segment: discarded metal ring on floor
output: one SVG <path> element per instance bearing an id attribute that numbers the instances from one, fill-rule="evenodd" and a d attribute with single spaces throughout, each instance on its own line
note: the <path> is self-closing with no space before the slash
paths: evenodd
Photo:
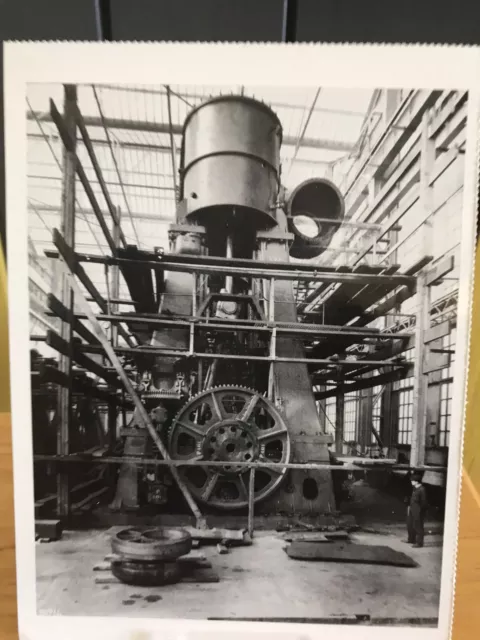
<path id="1" fill-rule="evenodd" d="M 148 562 L 163 562 L 172 561 L 190 552 L 192 547 L 191 535 L 186 531 L 182 529 L 165 528 L 159 527 L 151 528 L 131 527 L 118 532 L 112 537 L 111 544 L 113 553 L 121 556 L 122 560 L 128 560 Z"/>
<path id="2" fill-rule="evenodd" d="M 173 584 L 180 581 L 182 577 L 182 567 L 180 563 L 175 562 L 160 562 L 152 563 L 137 561 L 117 561 L 112 562 L 111 570 L 114 576 L 123 583 L 135 586 L 142 586 L 149 587 Z"/>

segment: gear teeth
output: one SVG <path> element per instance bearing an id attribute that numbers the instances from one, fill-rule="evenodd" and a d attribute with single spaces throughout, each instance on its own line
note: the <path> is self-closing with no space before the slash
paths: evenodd
<path id="1" fill-rule="evenodd" d="M 282 455 L 287 463 L 291 458 L 291 445 L 287 425 L 281 411 L 276 407 L 274 403 L 266 399 L 264 395 L 257 390 L 239 385 L 213 385 L 194 396 L 181 407 L 173 419 L 168 429 L 167 444 L 167 449 L 174 459 L 175 458 L 175 452 L 172 456 L 172 441 L 173 431 L 177 422 L 184 413 L 188 413 L 199 399 L 216 392 L 236 392 L 234 391 L 242 392 L 248 396 L 252 396 L 257 395 L 264 399 L 273 409 L 280 418 L 286 433 L 286 439 L 285 444 L 287 448 L 283 451 Z M 269 489 L 268 495 L 273 493 L 286 476 L 285 470 Z M 205 501 L 201 496 L 196 496 L 201 503 L 210 502 L 210 498 Z M 221 508 L 233 509 L 237 507 L 229 507 L 227 503 L 223 503 Z M 188 485 L 191 482 L 187 479 L 185 479 Z M 228 466 L 228 461 L 224 464 Z"/>
<path id="2" fill-rule="evenodd" d="M 193 396 L 179 409 L 174 418 L 173 422 L 175 421 L 186 405 L 192 403 L 200 397 L 207 395 L 213 390 L 221 390 L 227 391 L 233 389 L 241 390 L 242 391 L 253 394 L 257 394 L 263 397 L 263 394 L 257 390 L 239 385 L 214 385 L 198 393 Z"/>
<path id="3" fill-rule="evenodd" d="M 200 392 L 193 396 L 184 404 L 180 408 L 175 415 L 168 429 L 168 437 L 170 437 L 171 432 L 174 425 L 186 407 L 194 402 L 199 398 L 208 395 L 213 390 L 229 391 L 233 389 L 238 390 L 254 395 L 258 394 L 260 397 L 265 398 L 264 394 L 263 394 L 257 390 L 239 385 L 216 385 L 209 387 L 205 390 Z"/>

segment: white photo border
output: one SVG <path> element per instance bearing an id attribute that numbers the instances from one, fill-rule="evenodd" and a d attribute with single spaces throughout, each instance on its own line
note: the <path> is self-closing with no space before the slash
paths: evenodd
<path id="1" fill-rule="evenodd" d="M 27 83 L 120 84 L 232 85 L 303 87 L 444 89 L 469 90 L 463 213 L 462 240 L 452 421 L 462 432 L 450 440 L 441 588 L 438 629 L 408 628 L 410 640 L 447 640 L 450 635 L 453 613 L 455 568 L 459 513 L 470 319 L 476 237 L 480 100 L 480 54 L 478 48 L 422 45 L 324 45 L 160 43 L 7 42 L 4 46 L 5 144 L 7 211 L 7 250 L 11 394 L 19 638 L 27 640 L 82 639 L 89 636 L 110 640 L 201 638 L 242 638 L 247 634 L 261 634 L 261 638 L 345 640 L 349 639 L 404 639 L 405 628 L 365 627 L 353 625 L 328 625 L 234 622 L 217 622 L 199 620 L 50 616 L 37 616 L 33 503 L 34 499 L 31 423 L 30 388 L 27 190 L 27 144 L 25 106 Z"/>

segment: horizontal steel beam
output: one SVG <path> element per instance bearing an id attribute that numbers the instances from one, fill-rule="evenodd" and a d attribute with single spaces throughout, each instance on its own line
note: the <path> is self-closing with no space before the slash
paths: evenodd
<path id="1" fill-rule="evenodd" d="M 215 256 L 191 256 L 187 254 L 182 254 L 170 253 L 162 255 L 162 260 L 182 265 L 206 265 L 224 267 L 244 267 L 249 268 L 253 266 L 257 269 L 270 269 L 273 263 L 276 270 L 291 272 L 294 271 L 310 271 L 316 274 L 329 273 L 339 273 L 338 267 L 334 267 L 290 261 L 274 261 L 276 262 L 236 258 L 230 258 Z M 355 273 L 354 268 L 347 270 L 342 269 L 342 273 Z M 385 267 L 378 267 L 378 274 L 385 269 Z"/>
<path id="2" fill-rule="evenodd" d="M 63 456 L 59 455 L 37 454 L 33 456 L 35 461 L 49 461 L 85 463 L 92 462 L 104 464 L 127 464 L 135 466 L 142 466 L 146 465 L 176 467 L 189 467 L 193 466 L 204 467 L 225 467 L 225 461 L 179 460 L 163 460 L 156 458 L 125 457 L 111 456 L 100 458 L 86 458 L 84 454 L 74 454 Z M 372 463 L 370 465 L 362 460 L 361 464 L 350 463 L 342 464 L 295 463 L 243 462 L 229 463 L 230 467 L 253 469 L 275 469 L 322 470 L 341 471 L 360 470 L 364 468 L 377 468 L 381 467 L 385 470 L 426 471 L 447 472 L 447 468 L 443 466 L 419 466 L 415 467 L 405 464 L 394 465 L 390 464 Z"/>
<path id="3" fill-rule="evenodd" d="M 140 188 L 141 189 L 149 189 L 159 191 L 169 191 L 174 192 L 175 190 L 173 186 L 160 186 L 151 184 L 131 183 L 124 183 L 122 184 L 117 181 L 115 182 L 103 180 L 103 185 L 107 186 L 131 188 L 134 189 Z M 29 179 L 52 181 L 61 182 L 63 178 L 61 175 L 57 176 L 35 175 L 30 174 L 26 177 Z M 102 183 L 97 180 L 90 179 L 90 183 L 94 185 L 98 185 L 102 186 Z"/>
<path id="4" fill-rule="evenodd" d="M 274 322 L 264 323 L 255 319 L 250 322 L 239 320 L 232 323 L 227 321 L 221 322 L 208 320 L 203 317 L 176 317 L 164 318 L 157 316 L 149 316 L 145 314 L 101 314 L 96 316 L 98 320 L 102 322 L 142 324 L 146 326 L 188 327 L 192 326 L 205 329 L 263 332 L 272 333 L 274 328 L 278 334 L 314 336 L 345 335 L 358 336 L 359 339 L 370 338 L 381 340 L 409 339 L 413 333 L 384 334 L 377 330 L 361 329 L 330 325 L 310 325 Z M 74 318 L 81 319 L 86 319 L 86 314 L 77 313 Z"/>
<path id="5" fill-rule="evenodd" d="M 344 395 L 353 392 L 385 385 L 400 380 L 406 376 L 407 371 L 403 372 L 397 369 L 395 371 L 377 375 L 367 378 L 359 379 L 348 384 L 341 383 L 332 388 L 325 391 L 315 392 L 315 398 L 317 401 L 337 396 L 339 393 Z M 404 363 L 410 365 L 405 367 L 406 370 L 413 367 L 413 363 Z"/>
<path id="6" fill-rule="evenodd" d="M 273 278 L 280 281 L 292 281 L 305 280 L 330 283 L 349 282 L 361 285 L 373 284 L 377 285 L 388 284 L 415 286 L 416 278 L 412 276 L 395 274 L 389 275 L 382 275 L 355 273 L 332 272 L 322 273 L 320 268 L 315 265 L 301 265 L 301 270 L 297 271 L 298 267 L 292 263 L 289 270 L 279 270 L 274 262 L 270 263 L 261 269 L 253 267 L 246 267 L 214 266 L 205 262 L 200 255 L 196 259 L 197 264 L 189 263 L 182 264 L 178 261 L 173 262 L 168 260 L 168 255 L 156 260 L 133 260 L 115 257 L 101 256 L 90 254 L 76 254 L 76 263 L 87 262 L 92 264 L 127 265 L 143 265 L 154 270 L 177 272 L 240 276 L 249 276 L 262 279 L 269 279 Z M 50 258 L 59 257 L 55 252 L 46 251 L 45 255 Z M 252 260 L 251 265 L 258 264 Z"/>
<path id="7" fill-rule="evenodd" d="M 149 143 L 139 142 L 122 141 L 117 143 L 120 149 L 132 149 L 141 151 L 152 152 L 160 154 L 171 154 L 171 150 L 170 146 L 162 145 L 157 145 Z M 296 164 L 312 165 L 319 166 L 326 166 L 331 164 L 331 161 L 325 160 L 315 160 L 303 158 L 297 158 L 295 161 Z M 95 146 L 104 146 L 109 147 L 108 141 L 96 138 L 92 138 L 91 141 Z M 42 134 L 28 133 L 27 136 L 29 139 L 46 141 Z M 61 139 L 57 136 L 49 136 L 50 141 L 58 141 Z M 171 174 L 167 177 L 173 178 L 173 174 Z M 127 173 L 131 173 L 129 170 Z"/>
<path id="8" fill-rule="evenodd" d="M 123 299 L 111 298 L 110 299 L 110 304 L 127 305 L 132 306 L 134 306 L 139 303 L 132 300 Z M 88 302 L 95 302 L 94 298 L 88 297 L 86 298 Z"/>
<path id="9" fill-rule="evenodd" d="M 135 93 L 139 94 L 167 96 L 167 90 L 155 89 L 148 87 L 136 87 L 108 84 L 97 84 L 96 88 L 105 89 L 122 93 Z M 199 104 L 209 99 L 217 96 L 214 94 L 206 95 L 193 92 L 176 92 L 171 88 L 171 95 L 182 101 L 192 108 L 198 105 L 188 102 L 191 100 L 198 101 Z M 362 111 L 315 106 L 311 111 L 315 113 L 325 113 L 343 116 L 349 116 L 363 119 L 366 113 Z M 295 104 L 273 101 L 268 101 L 268 105 L 273 109 L 277 108 L 299 110 L 304 110 L 304 105 Z"/>
<path id="10" fill-rule="evenodd" d="M 222 267 L 244 267 L 249 268 L 254 265 L 256 269 L 270 269 L 273 263 L 276 270 L 291 272 L 296 271 L 310 271 L 316 274 L 358 273 L 353 267 L 346 270 L 339 271 L 337 267 L 332 267 L 321 265 L 282 261 L 275 262 L 237 258 L 230 258 L 214 256 L 191 256 L 187 254 L 181 254 L 169 253 L 162 256 L 162 260 L 181 265 L 201 265 Z M 94 256 L 78 253 L 77 256 L 80 261 L 91 262 L 102 262 L 111 259 L 105 256 Z M 58 258 L 58 253 L 49 250 L 44 253 L 51 258 Z M 387 268 L 385 267 L 378 267 L 378 275 Z M 152 258 L 157 259 L 157 255 L 152 253 Z M 370 271 L 370 275 L 377 275 Z M 408 273 L 403 275 L 412 276 Z"/>
<path id="11" fill-rule="evenodd" d="M 137 131 L 164 134 L 170 134 L 172 130 L 174 135 L 182 135 L 182 126 L 177 124 L 171 126 L 168 123 L 111 118 L 105 118 L 103 122 L 100 117 L 84 116 L 84 121 L 86 126 L 103 128 L 104 124 L 108 129 L 118 129 L 128 131 Z M 301 145 L 304 148 L 324 149 L 327 150 L 347 152 L 353 150 L 354 144 L 338 140 L 303 138 Z M 28 114 L 28 119 L 40 122 L 52 122 L 50 114 L 37 112 Z M 283 145 L 296 147 L 298 143 L 297 137 L 293 136 L 285 136 L 283 139 Z"/>
<path id="12" fill-rule="evenodd" d="M 416 290 L 416 279 L 414 275 L 432 261 L 432 256 L 424 256 L 413 264 L 404 274 L 408 277 L 413 277 L 415 280 L 415 284 L 405 287 L 401 290 L 403 298 L 402 302 L 415 294 Z M 308 294 L 308 305 L 303 300 L 300 307 L 303 313 L 310 313 L 319 302 L 319 298 L 324 295 L 325 292 L 321 286 Z M 362 318 L 369 316 L 373 316 L 378 317 L 385 314 L 379 311 L 381 307 L 388 307 L 388 310 L 396 305 L 391 303 L 401 292 L 397 292 L 387 298 L 384 302 L 379 305 L 371 312 L 363 314 Z M 383 265 L 386 270 L 388 265 Z M 399 277 L 397 276 L 386 276 L 389 277 Z"/>
<path id="13" fill-rule="evenodd" d="M 336 367 L 340 366 L 349 367 L 369 366 L 382 367 L 388 366 L 401 368 L 409 365 L 391 360 L 369 360 L 365 359 L 357 360 L 341 360 L 333 361 L 328 359 L 302 358 L 294 358 L 270 356 L 237 355 L 232 354 L 210 353 L 172 349 L 167 349 L 151 346 L 144 346 L 140 347 L 114 347 L 115 353 L 123 353 L 129 355 L 135 355 L 172 356 L 178 358 L 219 359 L 245 361 L 272 362 L 298 363 L 309 364 L 320 364 L 332 367 Z M 102 353 L 101 347 L 90 345 L 82 345 L 79 349 L 86 353 Z"/>
<path id="14" fill-rule="evenodd" d="M 158 145 L 140 142 L 123 141 L 117 144 L 120 148 L 131 149 L 143 151 L 151 151 L 157 153 L 171 154 L 171 150 L 170 146 L 162 145 Z M 109 147 L 109 143 L 105 139 L 91 138 L 92 144 L 96 147 Z M 40 140 L 45 142 L 45 137 L 41 134 L 29 132 L 26 137 L 32 140 Z M 49 136 L 50 141 L 57 142 L 62 141 L 60 137 L 56 135 Z"/>
<path id="15" fill-rule="evenodd" d="M 167 215 L 159 213 L 153 214 L 142 212 L 132 212 L 132 216 L 134 219 L 150 221 L 172 223 L 175 218 L 175 214 Z M 48 213 L 60 214 L 62 210 L 61 206 L 45 204 L 36 204 L 35 207 L 29 205 L 29 210 L 36 212 L 36 211 L 40 211 Z M 76 214 L 81 214 L 85 216 L 96 216 L 95 212 L 93 210 L 82 207 L 76 207 Z M 108 215 L 108 210 L 101 209 L 102 215 Z M 173 202 L 174 202 L 174 198 L 167 198 Z"/>

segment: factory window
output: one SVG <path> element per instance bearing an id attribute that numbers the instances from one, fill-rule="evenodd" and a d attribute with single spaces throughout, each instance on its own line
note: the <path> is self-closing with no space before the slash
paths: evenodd
<path id="1" fill-rule="evenodd" d="M 47 299 L 47 295 L 37 284 L 30 280 L 29 283 L 29 287 L 30 297 L 39 303 L 46 304 Z"/>
<path id="2" fill-rule="evenodd" d="M 48 271 L 41 263 L 41 258 L 38 256 L 34 258 L 29 254 L 28 262 L 31 267 L 47 282 L 51 281 L 51 277 Z"/>
<path id="3" fill-rule="evenodd" d="M 331 397 L 326 400 L 325 406 L 326 422 L 326 432 L 329 434 L 334 434 L 336 425 L 336 397 Z"/>
<path id="4" fill-rule="evenodd" d="M 439 428 L 439 446 L 449 446 L 449 438 L 451 423 L 452 399 L 452 386 L 450 382 L 446 384 L 442 384 L 440 388 L 440 405 Z"/>
<path id="5" fill-rule="evenodd" d="M 373 428 L 374 428 L 379 435 L 380 433 L 380 429 L 382 406 L 382 400 L 383 386 L 378 386 L 373 388 L 372 417 Z M 372 431 L 372 438 L 371 443 L 375 445 L 377 441 Z"/>
<path id="6" fill-rule="evenodd" d="M 344 441 L 348 443 L 352 442 L 356 442 L 357 436 L 357 416 L 358 396 L 354 393 L 345 394 L 344 421 Z"/>
<path id="7" fill-rule="evenodd" d="M 407 362 L 415 362 L 416 354 L 415 349 L 414 347 L 405 351 L 404 354 L 403 354 Z"/>
<path id="8" fill-rule="evenodd" d="M 411 444 L 411 437 L 413 421 L 413 388 L 402 388 L 398 393 L 398 444 Z"/>
<path id="9" fill-rule="evenodd" d="M 398 399 L 397 444 L 411 444 L 411 435 L 413 424 L 413 370 L 410 369 L 411 375 L 394 383 L 394 389 L 397 395 Z M 410 348 L 403 354 L 407 362 L 415 362 L 415 348 Z"/>
<path id="10" fill-rule="evenodd" d="M 30 334 L 33 336 L 45 335 L 45 327 L 42 322 L 37 319 L 38 318 L 30 317 Z"/>
<path id="11" fill-rule="evenodd" d="M 449 438 L 451 426 L 453 384 L 454 352 L 450 356 L 449 366 L 441 370 L 440 395 L 439 420 L 438 441 L 439 446 L 449 446 Z M 443 338 L 443 348 L 447 350 L 454 350 L 456 341 L 456 330 L 454 327 L 449 334 Z"/>
<path id="12" fill-rule="evenodd" d="M 402 389 L 411 387 L 413 386 L 414 372 L 413 366 L 408 369 L 408 375 L 407 377 L 393 383 L 393 390 L 398 391 Z M 401 355 L 405 358 L 405 362 L 412 363 L 415 365 L 416 359 L 415 361 L 416 356 L 415 349 L 411 348 L 406 351 Z"/>
<path id="13" fill-rule="evenodd" d="M 450 354 L 449 366 L 443 369 L 441 377 L 444 380 L 453 378 L 454 371 L 453 373 L 455 358 L 456 334 L 456 328 L 453 328 L 448 335 L 443 338 L 442 343 L 442 348 L 449 351 L 454 352 Z"/>

